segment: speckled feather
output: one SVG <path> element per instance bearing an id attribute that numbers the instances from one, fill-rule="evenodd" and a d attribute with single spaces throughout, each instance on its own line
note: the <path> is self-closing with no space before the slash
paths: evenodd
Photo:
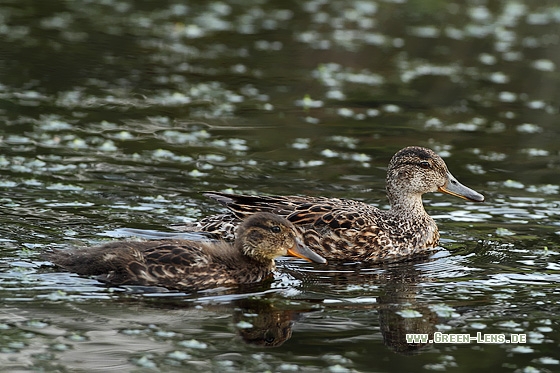
<path id="1" fill-rule="evenodd" d="M 440 191 L 473 201 L 483 202 L 484 197 L 476 192 L 462 185 L 449 173 L 443 159 L 430 149 L 418 147 L 407 147 L 396 153 L 389 165 L 387 177 L 387 193 L 391 206 L 391 210 L 382 210 L 362 202 L 345 199 L 318 197 L 284 196 L 260 196 L 238 195 L 214 192 L 205 193 L 205 195 L 216 200 L 228 208 L 229 212 L 208 217 L 202 220 L 180 228 L 180 230 L 209 232 L 225 239 L 232 239 L 239 220 L 256 212 L 263 211 L 271 212 L 287 218 L 299 229 L 307 246 L 328 260 L 375 262 L 393 261 L 424 253 L 437 246 L 439 239 L 439 233 L 436 223 L 425 211 L 421 198 L 423 193 Z"/>
<path id="2" fill-rule="evenodd" d="M 44 254 L 46 258 L 62 268 L 86 276 L 95 276 L 100 281 L 113 285 L 128 285 L 161 286 L 172 289 L 189 290 L 223 286 L 231 286 L 259 282 L 270 276 L 275 268 L 274 258 L 285 254 L 296 245 L 296 240 L 299 236 L 292 224 L 276 215 L 264 213 L 253 215 L 245 220 L 237 232 L 238 237 L 233 245 L 225 241 L 205 242 L 181 240 L 141 241 L 115 242 L 92 248 L 50 251 Z M 274 232 L 271 227 L 280 227 Z"/>

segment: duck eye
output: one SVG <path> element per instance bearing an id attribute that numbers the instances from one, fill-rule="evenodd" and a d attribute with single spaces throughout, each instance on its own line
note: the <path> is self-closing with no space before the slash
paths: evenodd
<path id="1" fill-rule="evenodd" d="M 427 169 L 431 168 L 431 164 L 427 161 L 423 161 L 419 163 L 419 166 L 425 169 Z"/>
<path id="2" fill-rule="evenodd" d="M 270 230 L 274 233 L 280 233 L 281 230 L 279 226 L 273 226 L 269 228 L 271 229 Z"/>
<path id="3" fill-rule="evenodd" d="M 272 344 L 275 340 L 275 338 L 273 334 L 269 331 L 267 331 L 264 336 L 264 341 L 268 344 Z"/>

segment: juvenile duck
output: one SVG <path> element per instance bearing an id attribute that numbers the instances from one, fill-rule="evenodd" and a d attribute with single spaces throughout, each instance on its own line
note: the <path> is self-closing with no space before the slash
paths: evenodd
<path id="1" fill-rule="evenodd" d="M 274 258 L 288 254 L 322 263 L 327 261 L 301 244 L 301 238 L 293 225 L 285 219 L 271 213 L 263 212 L 252 215 L 244 220 L 235 231 L 237 236 L 233 245 L 224 241 L 214 242 L 204 242 L 181 240 L 115 242 L 87 249 L 56 250 L 43 254 L 46 258 L 58 266 L 84 276 L 95 276 L 99 281 L 112 285 L 130 285 L 159 286 L 180 290 L 193 290 L 224 286 L 231 286 L 259 282 L 268 277 L 275 269 Z"/>
<path id="2" fill-rule="evenodd" d="M 456 178 L 449 172 L 443 159 L 430 149 L 412 146 L 400 150 L 392 157 L 387 171 L 386 188 L 390 206 L 390 210 L 382 210 L 362 202 L 345 199 L 318 197 L 286 196 L 260 196 L 240 195 L 212 192 L 204 194 L 226 206 L 230 211 L 223 214 L 211 216 L 189 226 L 184 226 L 178 229 L 189 231 L 205 231 L 225 239 L 231 239 L 240 219 L 260 211 L 268 211 L 285 217 L 299 229 L 307 246 L 328 260 L 372 262 L 394 261 L 425 253 L 438 245 L 439 233 L 436 223 L 425 211 L 422 200 L 422 194 L 430 192 L 442 192 L 471 201 L 484 202 L 484 196 L 458 182 Z"/>

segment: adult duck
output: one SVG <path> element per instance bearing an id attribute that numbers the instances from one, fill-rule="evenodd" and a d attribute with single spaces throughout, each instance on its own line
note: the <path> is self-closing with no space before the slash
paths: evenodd
<path id="1" fill-rule="evenodd" d="M 400 150 L 392 157 L 387 171 L 386 188 L 390 206 L 390 210 L 382 210 L 363 202 L 345 199 L 318 197 L 292 196 L 265 196 L 239 195 L 214 192 L 205 193 L 205 195 L 216 200 L 231 210 L 226 213 L 205 218 L 200 221 L 177 229 L 187 231 L 205 231 L 225 239 L 231 239 L 240 220 L 254 213 L 264 211 L 271 212 L 285 217 L 299 229 L 307 246 L 329 261 L 374 262 L 395 261 L 426 253 L 438 245 L 439 233 L 436 223 L 425 211 L 422 200 L 422 194 L 430 192 L 442 192 L 474 202 L 484 202 L 484 196 L 460 183 L 449 171 L 443 159 L 432 150 L 423 147 L 411 146 Z"/>
<path id="2" fill-rule="evenodd" d="M 59 267 L 84 276 L 95 276 L 99 281 L 112 285 L 130 285 L 157 286 L 181 290 L 194 290 L 225 286 L 232 286 L 260 282 L 269 276 L 275 269 L 274 258 L 288 254 L 325 264 L 325 260 L 301 244 L 301 237 L 292 224 L 285 219 L 271 213 L 263 212 L 248 216 L 238 227 L 234 244 L 225 242 L 177 240 L 141 241 L 114 242 L 91 248 L 57 250 L 44 253 L 45 257 Z"/>

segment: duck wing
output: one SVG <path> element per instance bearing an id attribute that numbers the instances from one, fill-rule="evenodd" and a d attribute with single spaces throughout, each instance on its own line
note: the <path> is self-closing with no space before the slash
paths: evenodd
<path id="1" fill-rule="evenodd" d="M 229 229 L 230 225 L 235 226 L 243 218 L 260 211 L 267 211 L 284 217 L 297 226 L 324 226 L 332 229 L 343 228 L 350 228 L 361 229 L 368 225 L 375 224 L 376 217 L 385 213 L 375 207 L 359 201 L 335 198 L 288 196 L 261 196 L 239 195 L 212 192 L 205 195 L 218 201 L 229 209 L 229 213 L 211 216 L 200 221 L 198 228 L 205 231 L 218 231 L 222 229 Z"/>
<path id="2" fill-rule="evenodd" d="M 321 197 L 236 195 L 212 192 L 205 195 L 218 201 L 227 207 L 230 211 L 224 214 L 211 216 L 200 221 L 194 230 L 207 231 L 227 239 L 232 238 L 240 218 L 259 211 L 269 211 L 283 216 L 293 223 L 303 236 L 306 245 L 320 255 L 328 259 L 341 259 L 349 261 L 383 261 L 402 254 L 406 250 L 414 251 L 416 247 L 425 246 L 421 236 L 416 237 L 411 233 L 416 230 L 404 225 L 410 223 L 364 202 L 353 200 Z"/>
<path id="3" fill-rule="evenodd" d="M 135 281 L 145 284 L 151 284 L 179 290 L 204 288 L 220 286 L 231 286 L 237 284 L 236 273 L 239 269 L 231 265 L 226 258 L 233 262 L 239 256 L 230 245 L 222 245 L 218 243 L 192 242 L 163 242 L 159 245 L 145 249 L 142 253 L 142 262 L 131 263 L 127 268 L 131 276 Z"/>
<path id="4" fill-rule="evenodd" d="M 64 250 L 54 250 L 44 253 L 44 257 L 60 267 L 83 276 L 93 276 L 102 282 L 117 286 L 124 285 L 162 286 L 174 289 L 189 289 L 233 285 L 237 283 L 232 268 L 238 269 L 223 260 L 217 258 L 217 254 L 222 255 L 231 262 L 236 262 L 235 250 L 229 245 L 224 245 L 217 250 L 214 243 L 214 251 L 210 250 L 205 246 L 211 245 L 203 242 L 165 240 L 163 241 L 147 241 L 115 242 L 96 247 Z"/>

